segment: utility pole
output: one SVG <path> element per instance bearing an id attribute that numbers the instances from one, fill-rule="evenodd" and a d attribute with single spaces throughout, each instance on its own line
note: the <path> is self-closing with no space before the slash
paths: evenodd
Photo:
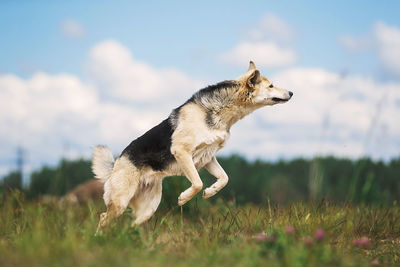
<path id="1" fill-rule="evenodd" d="M 17 172 L 19 176 L 19 182 L 22 186 L 23 179 L 24 155 L 24 151 L 22 147 L 20 145 L 17 149 L 17 157 L 16 162 L 17 168 Z"/>

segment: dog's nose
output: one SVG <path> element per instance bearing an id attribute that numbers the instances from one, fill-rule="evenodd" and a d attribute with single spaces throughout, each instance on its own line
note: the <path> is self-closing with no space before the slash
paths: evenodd
<path id="1" fill-rule="evenodd" d="M 291 97 L 293 96 L 293 92 L 289 91 L 290 98 Z"/>

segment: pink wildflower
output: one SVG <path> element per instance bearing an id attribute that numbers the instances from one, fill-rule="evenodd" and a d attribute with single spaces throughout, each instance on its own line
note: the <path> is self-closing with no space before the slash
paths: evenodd
<path id="1" fill-rule="evenodd" d="M 306 237 L 304 243 L 305 241 L 305 245 L 309 247 L 312 246 L 313 242 L 313 241 L 312 237 L 308 236 Z"/>
<path id="2" fill-rule="evenodd" d="M 368 237 L 364 236 L 360 239 L 360 245 L 364 247 L 368 247 L 370 243 L 370 239 Z"/>
<path id="3" fill-rule="evenodd" d="M 266 234 L 262 232 L 263 233 L 260 233 L 254 236 L 253 238 L 260 242 L 264 242 L 267 238 L 267 235 Z"/>
<path id="4" fill-rule="evenodd" d="M 319 241 L 323 239 L 324 237 L 324 231 L 321 229 L 317 229 L 315 233 L 315 239 Z"/>
<path id="5" fill-rule="evenodd" d="M 375 259 L 371 261 L 371 265 L 379 265 L 379 261 L 376 259 Z"/>
<path id="6" fill-rule="evenodd" d="M 353 241 L 353 245 L 356 246 L 360 246 L 361 244 L 361 243 L 360 239 L 356 239 Z"/>
<path id="7" fill-rule="evenodd" d="M 292 226 L 286 226 L 285 229 L 286 234 L 293 234 L 295 231 L 294 227 Z"/>

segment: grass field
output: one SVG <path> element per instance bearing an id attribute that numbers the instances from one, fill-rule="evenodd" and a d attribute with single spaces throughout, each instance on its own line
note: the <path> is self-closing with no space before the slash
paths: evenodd
<path id="1" fill-rule="evenodd" d="M 197 200 L 202 206 L 182 211 L 178 208 L 167 211 L 161 210 L 146 224 L 138 228 L 129 228 L 131 216 L 128 211 L 112 225 L 107 233 L 101 236 L 94 237 L 99 213 L 105 209 L 101 203 L 81 207 L 75 206 L 60 206 L 50 203 L 25 202 L 19 192 L 3 199 L 1 204 L 0 229 L 0 266 L 268 266 L 368 266 L 377 264 L 381 266 L 400 266 L 400 206 L 395 203 L 390 207 L 335 205 L 324 202 L 314 204 L 302 203 L 284 207 L 271 205 L 257 206 L 251 205 L 238 207 L 232 203 L 217 201 L 213 204 L 203 200 Z"/>

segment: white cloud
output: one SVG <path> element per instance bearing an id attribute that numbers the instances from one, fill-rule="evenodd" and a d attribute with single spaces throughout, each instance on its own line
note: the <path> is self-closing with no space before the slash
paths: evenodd
<path id="1" fill-rule="evenodd" d="M 114 41 L 108 41 L 99 44 L 92 49 L 88 63 L 89 73 L 89 80 L 83 80 L 73 75 L 65 74 L 52 75 L 45 73 L 36 73 L 31 78 L 23 79 L 15 75 L 0 75 L 0 144 L 2 148 L 0 155 L 4 159 L 13 159 L 16 147 L 22 146 L 28 151 L 30 168 L 34 168 L 46 162 L 54 163 L 63 155 L 82 155 L 89 156 L 91 152 L 90 147 L 99 144 L 108 144 L 113 151 L 119 153 L 134 138 L 143 133 L 166 117 L 172 109 L 179 105 L 194 92 L 194 87 L 199 86 L 199 82 L 174 69 L 157 69 L 147 64 L 139 62 L 132 58 L 128 49 Z M 103 94 L 115 96 L 115 98 L 102 97 Z M 69 147 L 69 151 L 65 151 L 65 146 Z M 139 101 L 140 105 L 134 103 Z"/>
<path id="2" fill-rule="evenodd" d="M 259 67 L 270 68 L 287 66 L 288 65 L 294 64 L 296 60 L 296 56 L 293 50 L 287 48 L 279 47 L 276 43 L 265 41 L 261 42 L 246 42 L 240 43 L 236 46 L 230 51 L 223 53 L 220 57 L 221 61 L 225 63 L 232 64 L 245 67 L 248 65 L 249 60 L 253 60 L 257 65 Z"/>
<path id="3" fill-rule="evenodd" d="M 91 50 L 87 70 L 90 82 L 95 86 L 100 89 L 103 94 L 119 99 L 123 99 L 136 102 L 153 102 L 178 100 L 182 97 L 184 98 L 190 96 L 192 92 L 200 87 L 202 83 L 193 79 L 189 78 L 184 74 L 177 70 L 172 68 L 164 69 L 156 69 L 144 62 L 136 60 L 128 49 L 117 42 L 112 40 L 103 42 L 97 45 Z"/>
<path id="4" fill-rule="evenodd" d="M 346 50 L 350 52 L 371 51 L 375 54 L 378 60 L 384 69 L 386 71 L 390 74 L 400 77 L 400 29 L 397 27 L 388 25 L 383 22 L 376 22 L 373 26 L 371 32 L 361 37 L 356 37 L 348 35 L 339 37 L 339 42 Z"/>
<path id="5" fill-rule="evenodd" d="M 74 20 L 69 19 L 64 21 L 61 24 L 61 31 L 64 36 L 68 38 L 75 39 L 81 38 L 85 36 L 86 34 L 84 27 L 78 22 Z"/>
<path id="6" fill-rule="evenodd" d="M 292 39 L 294 35 L 293 31 L 288 24 L 273 14 L 268 14 L 263 16 L 258 25 L 252 27 L 243 34 L 244 38 L 245 39 L 229 50 L 220 54 L 218 59 L 223 63 L 244 67 L 247 67 L 250 60 L 254 61 L 258 67 L 265 68 L 273 68 L 284 67 L 292 65 L 296 62 L 296 53 L 287 43 Z"/>
<path id="7" fill-rule="evenodd" d="M 400 76 L 400 29 L 396 27 L 387 25 L 383 22 L 377 22 L 374 26 L 373 32 L 376 41 L 377 47 L 378 56 L 381 62 L 386 69 L 396 75 Z"/>
<path id="8" fill-rule="evenodd" d="M 263 16 L 258 25 L 245 30 L 245 37 L 251 40 L 259 41 L 260 40 L 267 40 L 282 41 L 286 42 L 292 40 L 294 36 L 294 33 L 291 27 L 284 21 L 278 17 L 272 14 L 267 14 Z"/>

